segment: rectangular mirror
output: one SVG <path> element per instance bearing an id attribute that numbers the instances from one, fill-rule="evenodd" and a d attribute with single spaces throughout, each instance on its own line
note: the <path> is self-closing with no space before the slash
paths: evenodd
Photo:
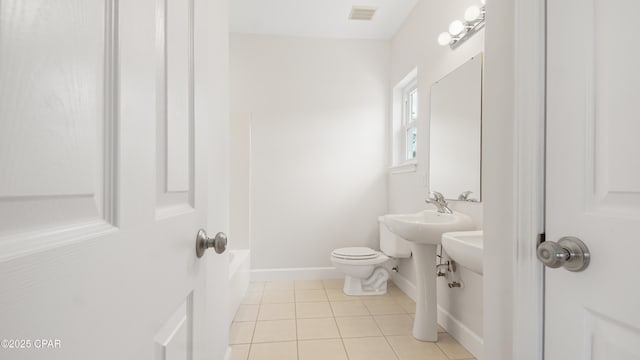
<path id="1" fill-rule="evenodd" d="M 448 199 L 460 199 L 461 194 L 468 192 L 467 200 L 480 201 L 481 177 L 481 125 L 482 103 L 482 54 L 478 54 L 434 84 L 431 89 L 430 138 L 429 184 L 430 190 L 440 192 Z"/>

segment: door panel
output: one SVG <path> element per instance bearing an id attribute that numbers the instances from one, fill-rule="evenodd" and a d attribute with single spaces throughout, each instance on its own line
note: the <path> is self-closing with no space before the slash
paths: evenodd
<path id="1" fill-rule="evenodd" d="M 114 71 L 114 50 L 109 41 L 114 37 L 112 1 L 98 2 L 90 6 L 83 6 L 83 1 L 65 0 L 52 3 L 41 1 L 4 1 L 0 3 L 0 108 L 0 222 L 0 257 L 7 258 L 47 246 L 51 246 L 77 236 L 87 237 L 109 229 L 115 220 L 113 212 L 116 205 L 116 196 L 114 187 L 115 171 L 112 165 L 115 159 L 115 104 L 113 95 Z"/>
<path id="2" fill-rule="evenodd" d="M 227 206 L 216 208 L 214 219 L 209 218 L 208 196 L 224 197 L 227 189 L 209 185 L 208 167 L 227 167 L 211 150 L 211 140 L 225 144 L 228 136 L 225 132 L 210 134 L 212 127 L 220 127 L 226 118 L 215 116 L 209 101 L 196 104 L 195 99 L 212 99 L 215 75 L 225 73 L 226 67 L 214 64 L 211 57 L 198 61 L 193 54 L 226 54 L 225 29 L 209 25 L 210 15 L 227 11 L 223 0 L 58 1 L 0 0 L 0 170 L 0 294 L 0 339 L 31 341 L 30 347 L 0 347 L 0 359 L 220 359 L 227 346 L 227 329 L 212 325 L 225 322 L 227 314 L 217 314 L 207 307 L 224 301 L 226 284 L 210 276 L 211 269 L 221 270 L 226 264 L 224 257 L 211 255 L 198 259 L 195 253 L 195 235 L 210 222 L 217 226 L 208 232 L 226 231 Z M 54 348 L 35 347 L 35 339 L 50 339 L 61 345 Z M 173 14 L 166 20 L 158 13 L 167 10 Z M 170 118 L 179 128 L 169 129 Z M 166 132 L 175 130 L 175 142 Z"/>
<path id="3" fill-rule="evenodd" d="M 49 4 L 45 1 L 30 1 L 26 2 L 4 1 L 0 4 L 1 30 L 0 52 L 4 55 L 0 66 L 0 77 L 4 90 L 0 99 L 0 109 L 3 119 L 0 135 L 0 161 L 3 165 L 3 174 L 0 178 L 0 197 L 21 197 L 89 196 L 95 194 L 97 180 L 101 178 L 105 122 L 112 121 L 104 116 L 103 109 L 112 104 L 105 104 L 105 88 L 104 65 L 109 56 L 105 49 L 105 36 L 108 31 L 109 15 L 102 1 L 90 6 L 82 6 L 82 0 L 64 0 Z M 43 175 L 47 177 L 47 181 L 42 181 Z"/>
<path id="4" fill-rule="evenodd" d="M 154 338 L 156 346 L 156 360 L 188 360 L 192 359 L 192 333 L 193 321 L 192 296 L 190 295 L 187 299 L 168 320 L 158 332 Z"/>
<path id="5" fill-rule="evenodd" d="M 190 146 L 191 141 L 190 130 L 192 126 L 192 70 L 193 66 L 192 61 L 192 1 L 167 0 L 167 10 L 165 14 L 166 23 L 166 49 L 167 99 L 166 114 L 168 135 L 167 140 L 167 191 L 173 192 L 178 191 L 185 191 L 189 190 Z"/>
<path id="6" fill-rule="evenodd" d="M 637 342 L 640 335 L 639 330 L 622 323 L 618 322 L 600 314 L 588 311 L 585 315 L 585 322 L 587 330 L 585 334 L 586 345 L 585 348 L 585 358 L 603 360 L 613 359 L 636 360 L 640 359 L 640 347 Z"/>
<path id="7" fill-rule="evenodd" d="M 193 72 L 194 68 L 193 57 L 193 0 L 157 0 L 157 42 L 158 68 L 157 72 L 158 94 L 157 138 L 158 150 L 157 174 L 158 178 L 158 217 L 164 217 L 186 211 L 193 207 L 192 177 L 193 178 L 194 125 Z"/>
<path id="8" fill-rule="evenodd" d="M 630 46 L 637 38 L 630 33 L 624 33 L 625 24 L 632 24 L 635 18 L 633 11 L 640 9 L 637 2 L 625 0 L 606 1 L 598 0 L 588 5 L 593 19 L 589 31 L 595 35 L 588 43 L 590 53 L 586 54 L 588 60 L 587 95 L 592 101 L 587 101 L 588 126 L 594 135 L 594 143 L 589 145 L 594 158 L 587 161 L 593 162 L 593 176 L 595 188 L 591 210 L 603 214 L 640 216 L 640 172 L 637 165 L 629 164 L 633 154 L 640 154 L 640 144 L 636 135 L 640 133 L 640 123 L 634 117 L 640 92 L 640 72 L 636 70 L 640 60 L 640 51 L 634 46 Z"/>
<path id="9" fill-rule="evenodd" d="M 547 269 L 545 273 L 545 356 L 546 360 L 565 359 L 640 359 L 637 345 L 640 341 L 640 290 L 628 282 L 640 271 L 640 263 L 634 257 L 640 250 L 640 244 L 637 240 L 637 230 L 640 226 L 640 162 L 636 160 L 640 151 L 640 142 L 636 140 L 640 126 L 635 115 L 640 97 L 640 72 L 636 69 L 640 59 L 640 49 L 634 45 L 633 14 L 640 11 L 640 2 L 626 0 L 606 1 L 602 0 L 578 1 L 548 1 L 547 146 L 546 223 L 546 239 L 554 242 L 564 236 L 575 236 L 583 240 L 591 250 L 591 263 L 584 272 L 574 273 L 562 269 Z"/>

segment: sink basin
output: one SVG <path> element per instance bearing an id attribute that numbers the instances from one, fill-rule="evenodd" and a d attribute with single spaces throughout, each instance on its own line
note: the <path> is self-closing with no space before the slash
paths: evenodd
<path id="1" fill-rule="evenodd" d="M 383 216 L 383 220 L 389 230 L 402 238 L 409 241 L 421 244 L 436 245 L 440 244 L 442 234 L 448 232 L 470 230 L 474 229 L 473 222 L 469 216 L 456 212 L 449 214 L 441 213 L 431 210 L 426 210 L 417 213 L 409 214 L 391 214 Z"/>
<path id="2" fill-rule="evenodd" d="M 444 233 L 442 236 L 442 245 L 447 254 L 456 262 L 461 266 L 481 275 L 483 274 L 483 231 L 465 231 L 463 232 L 454 232 Z"/>
<path id="3" fill-rule="evenodd" d="M 417 340 L 434 342 L 438 340 L 437 325 L 436 268 L 436 246 L 441 243 L 442 234 L 455 231 L 472 230 L 474 226 L 471 218 L 464 214 L 459 213 L 447 214 L 431 210 L 426 210 L 412 214 L 391 214 L 383 216 L 383 221 L 390 231 L 410 242 L 413 261 L 416 272 L 416 311 L 413 329 L 413 335 Z"/>

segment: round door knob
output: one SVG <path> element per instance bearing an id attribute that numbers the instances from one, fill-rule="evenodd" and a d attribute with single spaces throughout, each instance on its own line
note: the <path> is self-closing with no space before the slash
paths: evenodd
<path id="1" fill-rule="evenodd" d="M 584 270 L 589 265 L 590 259 L 590 253 L 588 247 L 579 239 L 575 237 L 563 237 L 558 242 L 548 241 L 542 242 L 537 248 L 537 258 L 545 265 L 552 268 L 564 267 L 570 271 L 576 272 Z"/>
<path id="2" fill-rule="evenodd" d="M 538 246 L 537 251 L 537 257 L 542 263 L 548 267 L 553 268 L 557 268 L 563 265 L 569 256 L 568 251 L 560 246 L 558 243 L 550 241 L 545 241 Z"/>
<path id="3" fill-rule="evenodd" d="M 202 257 L 208 248 L 213 248 L 219 254 L 223 253 L 226 249 L 227 243 L 227 236 L 222 232 L 218 232 L 214 238 L 209 237 L 204 229 L 200 229 L 197 234 L 196 243 L 196 253 L 198 258 Z"/>

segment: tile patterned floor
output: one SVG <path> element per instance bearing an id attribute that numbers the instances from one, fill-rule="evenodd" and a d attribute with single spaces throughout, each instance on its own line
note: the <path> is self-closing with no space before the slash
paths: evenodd
<path id="1" fill-rule="evenodd" d="M 400 290 L 390 283 L 387 295 L 372 297 L 352 297 L 344 295 L 342 291 L 343 280 L 312 280 L 257 283 L 252 284 L 231 325 L 230 340 L 234 360 L 470 360 L 474 357 L 453 338 L 440 328 L 438 343 L 416 341 L 411 334 L 416 304 Z"/>

